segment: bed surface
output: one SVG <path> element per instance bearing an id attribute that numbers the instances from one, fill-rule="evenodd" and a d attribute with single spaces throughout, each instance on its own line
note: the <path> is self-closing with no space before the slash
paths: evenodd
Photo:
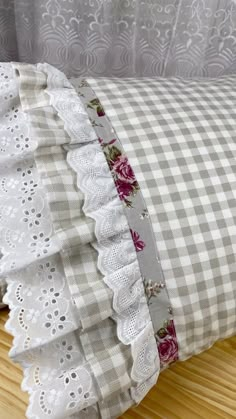
<path id="1" fill-rule="evenodd" d="M 176 364 L 162 373 L 157 384 L 143 401 L 138 408 L 130 410 L 123 415 L 122 419 L 158 419 L 195 419 L 199 418 L 210 419 L 236 418 L 236 337 L 234 337 L 217 343 L 209 350 L 187 361 Z M 0 419 L 24 419 L 28 400 L 27 394 L 20 391 L 20 385 L 22 374 L 20 367 L 12 363 L 8 357 L 8 353 L 10 349 L 12 338 L 4 329 L 4 325 L 8 317 L 8 309 L 0 310 L 0 361 L 1 365 L 0 374 Z"/>

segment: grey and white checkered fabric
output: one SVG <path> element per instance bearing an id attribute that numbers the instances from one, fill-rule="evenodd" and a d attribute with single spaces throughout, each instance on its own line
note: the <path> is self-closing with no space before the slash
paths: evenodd
<path id="1" fill-rule="evenodd" d="M 124 148 L 139 183 L 152 220 L 165 278 L 173 310 L 181 360 L 212 345 L 215 340 L 235 334 L 236 330 L 236 89 L 236 75 L 215 80 L 147 79 L 88 79 L 89 83 L 99 98 Z"/>
<path id="2" fill-rule="evenodd" d="M 69 166 L 66 160 L 66 152 L 62 146 L 70 142 L 70 138 L 64 129 L 64 124 L 50 104 L 50 96 L 44 92 L 47 80 L 43 72 L 37 72 L 34 67 L 16 63 L 16 68 L 20 70 L 20 96 L 23 111 L 29 112 L 32 130 L 31 134 L 37 138 L 39 146 L 35 153 L 36 164 L 46 191 L 52 219 L 54 227 L 55 239 L 59 240 L 63 265 L 71 294 L 73 300 L 75 304 L 75 314 L 81 321 L 81 333 L 79 338 L 87 361 L 89 362 L 98 393 L 98 409 L 102 417 L 112 417 L 123 412 L 134 403 L 130 394 L 132 359 L 130 346 L 122 344 L 117 337 L 117 327 L 112 317 L 112 292 L 103 281 L 103 276 L 97 268 L 97 253 L 91 245 L 95 240 L 95 230 L 94 221 L 84 215 L 82 208 L 84 201 L 83 195 L 76 186 L 76 175 Z"/>

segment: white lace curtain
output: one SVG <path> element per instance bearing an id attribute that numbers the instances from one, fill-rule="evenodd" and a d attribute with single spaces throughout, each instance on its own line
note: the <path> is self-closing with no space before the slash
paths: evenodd
<path id="1" fill-rule="evenodd" d="M 190 76 L 214 76 L 236 72 L 236 0 L 0 0 L 0 61 L 47 62 L 56 66 L 69 76 L 88 75 L 99 76 L 103 75 L 126 76 L 151 76 L 156 75 L 169 76 L 173 75 Z"/>

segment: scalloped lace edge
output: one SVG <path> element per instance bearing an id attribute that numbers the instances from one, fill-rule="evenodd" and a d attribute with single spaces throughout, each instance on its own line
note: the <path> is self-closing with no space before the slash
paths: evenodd
<path id="1" fill-rule="evenodd" d="M 114 317 L 117 322 L 117 334 L 121 342 L 127 345 L 131 344 L 131 350 L 134 362 L 130 377 L 135 381 L 136 385 L 131 388 L 131 395 L 135 403 L 139 403 L 150 389 L 156 382 L 160 371 L 158 352 L 156 346 L 152 324 L 143 289 L 143 303 L 146 307 L 149 319 L 144 328 L 132 342 L 126 342 L 124 341 L 120 332 L 120 322 L 124 321 L 124 316 L 115 313 Z M 70 88 L 66 89 L 68 94 L 68 101 L 70 101 L 71 88 L 74 90 L 73 88 L 62 73 L 47 64 L 37 66 L 39 70 L 48 73 L 48 80 L 53 80 L 53 75 L 58 83 L 50 88 L 46 89 L 51 99 L 51 104 L 57 112 L 64 123 L 65 130 L 71 138 L 70 128 L 69 126 L 71 122 L 70 119 L 67 121 L 68 114 L 57 109 L 56 102 L 56 91 L 58 85 L 62 88 Z M 142 377 L 143 379 L 139 382 L 138 371 L 139 363 L 135 361 L 138 357 L 139 349 L 144 350 L 148 353 L 149 358 L 152 368 L 147 377 Z M 11 323 L 10 319 L 14 316 L 14 308 L 9 300 L 9 293 L 8 290 L 3 299 L 4 303 L 9 305 L 11 309 L 10 317 L 5 326 L 8 331 L 14 335 L 13 344 L 10 354 L 12 357 L 17 346 L 18 337 L 20 336 L 20 330 L 11 327 Z M 25 383 L 28 371 L 28 366 L 24 361 L 20 361 L 24 372 L 24 378 L 21 384 L 21 389 L 28 392 L 31 396 L 34 391 L 29 388 Z M 97 247 L 98 253 L 98 268 L 101 269 L 101 262 L 103 250 L 103 245 L 99 246 L 99 238 Z M 113 186 L 113 191 L 117 196 L 117 192 L 111 175 L 110 180 Z M 116 292 L 116 285 L 112 288 L 111 283 L 107 284 L 115 294 Z M 9 278 L 5 278 L 6 282 L 10 285 L 10 282 Z M 133 246 L 132 239 L 130 235 L 130 240 Z M 89 191 L 82 191 L 87 194 Z M 114 305 L 113 306 L 114 312 L 116 312 Z M 81 185 L 77 186 L 81 189 Z M 76 93 L 79 102 L 80 100 Z M 64 111 L 66 107 L 64 104 Z M 93 219 L 97 222 L 96 218 Z M 70 165 L 73 171 L 73 167 Z"/>
<path id="2" fill-rule="evenodd" d="M 120 341 L 125 345 L 130 344 L 134 361 L 131 373 L 131 378 L 137 383 L 139 388 L 143 387 L 143 392 L 138 392 L 131 388 L 131 394 L 136 404 L 143 398 L 153 385 L 153 376 L 157 380 L 160 369 L 160 365 L 158 353 L 154 336 L 154 332 L 143 287 L 142 289 L 141 304 L 144 310 L 139 314 L 140 325 L 143 321 L 143 316 L 147 316 L 148 320 L 145 326 L 133 340 L 129 342 L 125 341 L 121 331 L 123 328 L 122 323 L 125 321 L 123 313 L 118 313 L 114 304 L 118 291 L 116 286 L 109 278 L 109 271 L 105 270 L 103 261 L 105 257 L 106 248 L 104 248 L 104 242 L 98 233 L 99 229 L 95 228 L 97 243 L 96 248 L 98 252 L 98 267 L 104 276 L 104 280 L 106 284 L 112 291 L 114 295 L 113 303 L 114 317 L 117 322 L 117 334 Z M 72 85 L 68 83 L 66 76 L 55 68 L 47 64 L 42 64 L 37 67 L 48 75 L 46 92 L 49 94 L 51 104 L 56 111 L 63 122 L 65 130 L 73 141 L 73 146 L 80 143 L 86 144 L 91 142 L 100 145 L 98 139 L 94 140 L 94 131 L 83 109 L 81 115 L 85 126 L 87 126 L 86 132 L 87 138 L 81 141 L 79 135 L 76 139 L 76 131 L 72 129 L 72 121 L 76 122 L 80 107 L 77 105 L 82 103 Z M 86 171 L 82 171 L 79 166 L 75 167 L 72 161 L 70 151 L 67 154 L 67 161 L 70 166 L 77 173 L 77 187 L 83 191 L 85 203 L 83 208 L 86 215 L 94 218 L 96 227 L 99 225 L 99 216 L 97 211 L 90 212 L 87 203 L 93 199 L 92 193 L 92 189 L 83 186 L 91 176 L 88 166 Z M 152 370 L 143 381 L 138 382 L 138 369 L 135 360 L 137 360 L 139 354 L 138 345 L 147 351 L 152 365 Z M 109 181 L 114 194 L 119 197 L 110 171 L 110 176 Z M 71 92 L 76 93 L 74 109 L 71 105 Z M 129 244 L 136 255 L 131 235 L 129 231 Z M 60 89 L 64 85 L 69 89 L 64 89 L 65 94 L 61 100 Z M 119 199 L 119 203 L 122 208 L 122 203 Z M 144 335 L 145 336 L 146 346 L 144 343 Z M 114 236 L 117 234 L 114 229 Z M 111 211 L 112 207 L 107 207 Z M 146 380 L 147 387 L 144 385 Z"/>

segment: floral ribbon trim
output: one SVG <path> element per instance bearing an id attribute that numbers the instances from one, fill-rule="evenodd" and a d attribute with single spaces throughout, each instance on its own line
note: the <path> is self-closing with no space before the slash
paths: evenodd
<path id="1" fill-rule="evenodd" d="M 86 80 L 81 80 L 81 84 L 74 85 L 88 113 L 91 122 L 94 128 L 110 169 L 119 197 L 123 204 L 125 212 L 130 228 L 131 234 L 137 254 L 140 270 L 142 274 L 144 287 L 151 318 L 152 321 L 160 359 L 161 367 L 164 368 L 178 359 L 178 347 L 171 306 L 165 284 L 164 277 L 161 267 L 157 248 L 151 222 L 147 208 L 138 183 L 132 168 L 121 144 L 110 121 L 106 115 L 104 108 L 94 92 Z"/>

